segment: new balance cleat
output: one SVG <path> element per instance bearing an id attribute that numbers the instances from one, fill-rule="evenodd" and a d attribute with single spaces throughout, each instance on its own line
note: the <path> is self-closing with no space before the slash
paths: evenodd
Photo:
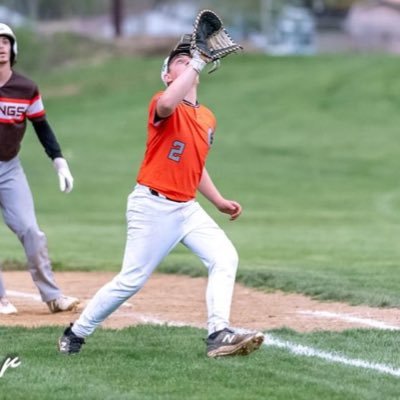
<path id="1" fill-rule="evenodd" d="M 70 326 L 65 329 L 63 335 L 59 339 L 58 344 L 58 348 L 59 352 L 66 355 L 79 353 L 83 344 L 85 344 L 85 340 L 83 338 L 79 337 L 73 333 L 72 328 L 73 324 L 71 322 Z"/>
<path id="2" fill-rule="evenodd" d="M 60 296 L 60 297 L 54 300 L 47 302 L 50 311 L 53 313 L 68 311 L 75 310 L 77 307 L 79 303 L 79 299 L 74 297 L 64 296 Z"/>
<path id="3" fill-rule="evenodd" d="M 264 336 L 261 332 L 251 333 L 235 333 L 232 329 L 226 328 L 220 331 L 215 332 L 208 337 L 206 341 L 207 345 L 207 356 L 211 358 L 226 356 L 247 355 L 258 349 L 263 342 Z"/>

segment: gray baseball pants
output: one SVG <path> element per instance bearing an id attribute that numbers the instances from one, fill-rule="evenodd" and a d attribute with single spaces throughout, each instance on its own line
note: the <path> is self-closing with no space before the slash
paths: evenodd
<path id="1" fill-rule="evenodd" d="M 19 158 L 15 157 L 9 161 L 4 162 L 0 161 L 0 207 L 4 220 L 7 225 L 17 236 L 24 248 L 27 259 L 28 269 L 32 277 L 33 281 L 37 287 L 44 302 L 50 301 L 60 297 L 61 293 L 55 282 L 48 254 L 46 236 L 40 229 L 37 223 L 32 195 L 24 172 L 21 165 Z M 5 289 L 0 273 L 0 297 L 5 296 Z"/>

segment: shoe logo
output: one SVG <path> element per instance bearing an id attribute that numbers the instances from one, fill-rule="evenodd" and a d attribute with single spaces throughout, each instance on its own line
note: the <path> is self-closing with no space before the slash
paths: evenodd
<path id="1" fill-rule="evenodd" d="M 222 342 L 224 343 L 229 342 L 227 343 L 232 343 L 235 337 L 235 335 L 233 334 L 226 334 L 223 339 Z"/>
<path id="2" fill-rule="evenodd" d="M 67 342 L 63 341 L 61 341 L 60 344 L 60 351 L 62 352 L 66 352 L 67 350 Z"/>
<path id="3" fill-rule="evenodd" d="M 20 361 L 19 357 L 17 357 L 7 356 L 0 365 L 0 377 L 1 379 L 8 368 L 16 368 L 21 365 L 21 361 Z"/>

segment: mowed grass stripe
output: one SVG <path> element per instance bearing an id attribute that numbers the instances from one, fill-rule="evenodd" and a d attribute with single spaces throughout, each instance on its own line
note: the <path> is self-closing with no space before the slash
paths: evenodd
<path id="1" fill-rule="evenodd" d="M 214 109 L 218 120 L 215 142 L 208 161 L 208 170 L 223 194 L 241 202 L 244 208 L 243 216 L 232 224 L 200 196 L 199 200 L 226 231 L 237 247 L 241 260 L 238 279 L 247 284 L 261 288 L 300 292 L 325 300 L 335 299 L 356 304 L 364 303 L 376 306 L 399 306 L 400 282 L 394 278 L 399 265 L 400 201 L 397 172 L 400 168 L 397 146 L 399 119 L 399 82 L 397 78 L 398 58 L 384 56 L 369 57 L 357 56 L 317 57 L 302 59 L 244 55 L 224 61 L 223 69 L 210 76 L 203 75 L 198 99 Z M 154 92 L 162 88 L 159 76 L 161 58 L 116 58 L 103 64 L 72 67 L 34 76 L 40 85 L 49 117 L 70 162 L 76 183 L 74 191 L 68 197 L 59 193 L 55 174 L 31 128 L 25 137 L 21 157 L 34 193 L 39 223 L 48 236 L 50 254 L 57 268 L 119 270 L 123 254 L 126 230 L 125 217 L 126 197 L 132 189 L 143 154 L 146 135 L 147 103 Z M 164 270 L 194 274 L 206 274 L 200 262 L 180 245 L 163 264 Z M 2 259 L 24 262 L 23 252 L 16 238 L 4 225 L 0 225 Z M 75 87 L 75 91 L 62 90 L 71 85 Z"/>

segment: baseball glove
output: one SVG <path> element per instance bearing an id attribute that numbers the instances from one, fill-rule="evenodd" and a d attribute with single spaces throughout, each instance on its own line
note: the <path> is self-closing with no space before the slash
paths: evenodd
<path id="1" fill-rule="evenodd" d="M 222 20 L 211 10 L 203 10 L 196 17 L 190 45 L 191 53 L 198 52 L 203 59 L 207 62 L 214 62 L 214 70 L 218 67 L 220 59 L 238 51 L 243 48 L 233 40 L 225 28 L 224 28 Z"/>

